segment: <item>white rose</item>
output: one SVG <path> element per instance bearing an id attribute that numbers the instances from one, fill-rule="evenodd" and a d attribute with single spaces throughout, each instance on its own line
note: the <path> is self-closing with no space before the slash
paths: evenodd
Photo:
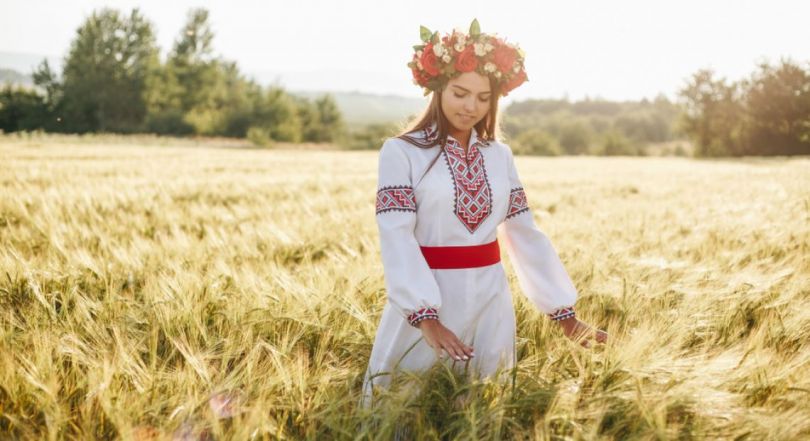
<path id="1" fill-rule="evenodd" d="M 484 67 L 484 70 L 487 72 L 492 72 L 496 70 L 496 66 L 492 63 L 491 62 L 487 62 Z"/>
<path id="2" fill-rule="evenodd" d="M 444 47 L 440 44 L 436 44 L 438 45 L 433 46 L 433 51 L 435 56 L 438 57 L 442 57 L 442 56 L 444 53 Z"/>
<path id="3" fill-rule="evenodd" d="M 475 43 L 474 46 L 474 51 L 477 56 L 484 56 L 486 53 L 483 45 L 479 43 Z"/>
<path id="4" fill-rule="evenodd" d="M 484 53 L 487 53 L 493 50 L 494 48 L 490 43 L 486 43 L 484 47 Z"/>
<path id="5" fill-rule="evenodd" d="M 442 56 L 442 58 L 443 62 L 448 63 L 451 61 L 451 56 L 448 54 L 446 54 Z"/>
<path id="6" fill-rule="evenodd" d="M 502 78 L 501 77 L 501 72 L 499 71 L 495 71 L 494 76 L 498 79 Z"/>

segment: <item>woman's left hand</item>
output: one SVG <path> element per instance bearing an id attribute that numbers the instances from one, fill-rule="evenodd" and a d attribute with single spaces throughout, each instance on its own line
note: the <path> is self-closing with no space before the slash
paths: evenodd
<path id="1" fill-rule="evenodd" d="M 559 323 L 563 330 L 563 333 L 570 339 L 579 343 L 586 348 L 591 348 L 591 340 L 595 339 L 597 343 L 606 343 L 608 335 L 605 331 L 594 328 L 588 324 L 579 320 L 575 317 L 563 320 L 560 320 Z"/>

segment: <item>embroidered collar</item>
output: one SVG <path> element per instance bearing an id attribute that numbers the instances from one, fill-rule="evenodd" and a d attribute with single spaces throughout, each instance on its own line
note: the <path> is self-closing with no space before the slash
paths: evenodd
<path id="1" fill-rule="evenodd" d="M 469 161 L 474 158 L 475 154 L 474 150 L 476 150 L 480 147 L 488 146 L 489 142 L 485 140 L 479 139 L 476 129 L 473 127 L 471 130 L 471 134 L 467 154 L 465 159 Z M 449 150 L 453 150 L 458 156 L 465 157 L 463 148 L 459 142 L 453 136 L 448 134 L 448 139 L 444 147 Z M 436 123 L 433 123 L 432 125 L 422 130 L 420 134 L 422 138 L 428 141 L 432 141 L 436 139 L 438 132 Z"/>

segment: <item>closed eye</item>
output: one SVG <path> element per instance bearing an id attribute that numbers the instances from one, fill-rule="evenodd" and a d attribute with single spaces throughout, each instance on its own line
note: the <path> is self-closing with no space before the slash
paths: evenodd
<path id="1" fill-rule="evenodd" d="M 489 96 L 485 97 L 479 97 L 479 99 L 481 102 L 485 102 L 489 101 Z M 463 98 L 467 96 L 466 94 L 459 95 L 454 93 L 454 96 L 457 98 Z"/>

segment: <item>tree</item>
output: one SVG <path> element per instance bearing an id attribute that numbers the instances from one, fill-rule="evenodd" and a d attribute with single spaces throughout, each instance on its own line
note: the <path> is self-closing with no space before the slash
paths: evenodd
<path id="1" fill-rule="evenodd" d="M 696 152 L 698 156 L 721 156 L 740 153 L 744 147 L 742 140 L 742 126 L 743 110 L 739 85 L 735 82 L 727 85 L 725 79 L 715 79 L 712 70 L 703 69 L 694 74 L 691 80 L 684 88 L 679 91 L 679 96 L 684 100 L 685 110 L 681 119 L 681 127 L 684 133 L 693 138 L 697 147 Z"/>
<path id="2" fill-rule="evenodd" d="M 766 63 L 760 63 L 758 71 L 752 74 L 748 82 L 745 103 L 748 124 L 747 131 L 750 153 L 769 155 L 785 155 L 810 154 L 810 73 L 789 60 L 782 60 L 780 66 L 771 66 Z"/>
<path id="3" fill-rule="evenodd" d="M 44 98 L 34 90 L 7 85 L 0 90 L 0 131 L 6 132 L 29 131 L 43 129 L 47 119 L 47 110 Z"/>
<path id="4" fill-rule="evenodd" d="M 278 87 L 272 87 L 260 94 L 255 106 L 253 117 L 253 126 L 266 129 L 273 140 L 288 142 L 300 142 L 302 138 L 302 126 L 299 114 L 299 108 L 294 99 L 282 89 Z"/>
<path id="5" fill-rule="evenodd" d="M 145 95 L 149 77 L 154 74 L 159 66 L 158 52 L 151 24 L 137 9 L 133 9 L 129 17 L 122 17 L 117 10 L 105 9 L 92 14 L 78 30 L 65 61 L 63 76 L 63 105 L 66 130 L 79 132 L 98 131 L 131 132 L 142 130 L 147 110 Z"/>
<path id="6" fill-rule="evenodd" d="M 603 136 L 601 148 L 601 154 L 609 156 L 625 155 L 623 156 L 638 155 L 643 152 L 638 147 L 619 130 L 614 129 L 609 131 Z"/>
<path id="7" fill-rule="evenodd" d="M 559 128 L 559 132 L 558 137 L 560 146 L 564 149 L 565 153 L 575 155 L 584 154 L 588 152 L 590 137 L 590 133 L 589 129 L 585 124 L 578 120 L 564 122 Z"/>
<path id="8" fill-rule="evenodd" d="M 341 113 L 332 95 L 326 94 L 315 102 L 320 118 L 320 123 L 323 129 L 324 135 L 320 140 L 327 142 L 332 142 L 338 139 L 344 133 L 344 127 Z"/>
<path id="9" fill-rule="evenodd" d="M 201 8 L 189 10 L 186 24 L 176 40 L 167 60 L 167 68 L 170 75 L 177 85 L 173 91 L 183 113 L 212 107 L 213 93 L 214 88 L 219 79 L 219 60 L 214 56 L 212 44 L 214 34 L 208 22 L 210 12 Z"/>
<path id="10" fill-rule="evenodd" d="M 555 156 L 560 155 L 563 153 L 556 139 L 544 130 L 535 128 L 523 132 L 515 138 L 513 142 L 510 146 L 514 154 L 519 155 L 523 154 L 528 155 Z"/>

